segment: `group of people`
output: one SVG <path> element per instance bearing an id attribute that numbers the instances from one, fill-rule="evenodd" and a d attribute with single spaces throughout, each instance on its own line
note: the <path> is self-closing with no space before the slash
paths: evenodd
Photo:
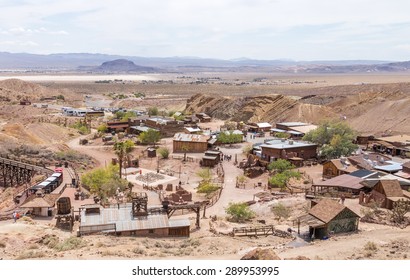
<path id="1" fill-rule="evenodd" d="M 229 162 L 232 158 L 232 155 L 223 155 L 222 160 L 223 162 L 225 160 Z"/>

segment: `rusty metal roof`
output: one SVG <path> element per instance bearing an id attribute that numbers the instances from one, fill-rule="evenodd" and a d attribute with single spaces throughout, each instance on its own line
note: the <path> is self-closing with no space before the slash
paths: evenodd
<path id="1" fill-rule="evenodd" d="M 345 174 L 338 176 L 322 182 L 314 184 L 315 186 L 334 187 L 342 187 L 352 189 L 359 189 L 363 188 L 363 184 L 359 184 L 364 180 L 362 178 L 353 176 L 348 174 Z"/>
<path id="2" fill-rule="evenodd" d="M 193 142 L 207 142 L 209 138 L 210 137 L 205 135 L 189 134 L 182 133 L 178 133 L 174 135 L 174 141 Z"/>

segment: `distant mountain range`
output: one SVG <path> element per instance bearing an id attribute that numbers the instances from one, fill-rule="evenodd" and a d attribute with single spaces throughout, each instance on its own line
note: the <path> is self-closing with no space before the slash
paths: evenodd
<path id="1" fill-rule="evenodd" d="M 241 58 L 229 60 L 192 57 L 148 57 L 126 56 L 101 54 L 81 53 L 69 53 L 44 55 L 24 53 L 16 53 L 0 52 L 0 71 L 14 70 L 39 72 L 44 71 L 96 72 L 167 72 L 202 71 L 264 71 L 290 73 L 352 73 L 375 72 L 402 72 L 410 70 L 410 61 L 400 62 L 365 60 L 327 61 L 295 61 L 286 59 L 280 60 L 258 60 L 246 58 Z"/>

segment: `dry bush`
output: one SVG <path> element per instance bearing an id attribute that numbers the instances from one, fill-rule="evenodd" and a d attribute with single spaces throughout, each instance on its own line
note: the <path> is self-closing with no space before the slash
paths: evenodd
<path id="1" fill-rule="evenodd" d="M 365 251 L 366 250 L 376 251 L 377 249 L 377 245 L 373 242 L 370 241 L 366 243 L 364 247 Z"/>
<path id="2" fill-rule="evenodd" d="M 58 251 L 66 251 L 76 249 L 78 249 L 86 246 L 86 242 L 82 239 L 77 237 L 69 237 L 62 242 L 55 245 L 53 249 L 57 250 Z"/>
<path id="3" fill-rule="evenodd" d="M 43 252 L 35 251 L 25 251 L 16 257 L 16 260 L 32 259 L 37 258 L 41 258 L 45 257 L 45 254 Z"/>
<path id="4" fill-rule="evenodd" d="M 0 241 L 0 248 L 5 248 L 6 247 L 6 243 L 4 241 Z"/>
<path id="5" fill-rule="evenodd" d="M 138 247 L 133 248 L 132 251 L 134 254 L 143 255 L 145 254 L 145 250 L 141 247 L 138 246 Z"/>

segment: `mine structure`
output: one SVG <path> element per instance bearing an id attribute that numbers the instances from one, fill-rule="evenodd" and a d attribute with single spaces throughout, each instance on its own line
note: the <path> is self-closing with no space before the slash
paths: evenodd
<path id="1" fill-rule="evenodd" d="M 29 183 L 33 177 L 37 173 L 44 174 L 50 177 L 54 172 L 53 170 L 46 168 L 9 159 L 0 157 L 0 177 L 2 181 L 4 187 L 15 187 L 25 183 Z"/>

